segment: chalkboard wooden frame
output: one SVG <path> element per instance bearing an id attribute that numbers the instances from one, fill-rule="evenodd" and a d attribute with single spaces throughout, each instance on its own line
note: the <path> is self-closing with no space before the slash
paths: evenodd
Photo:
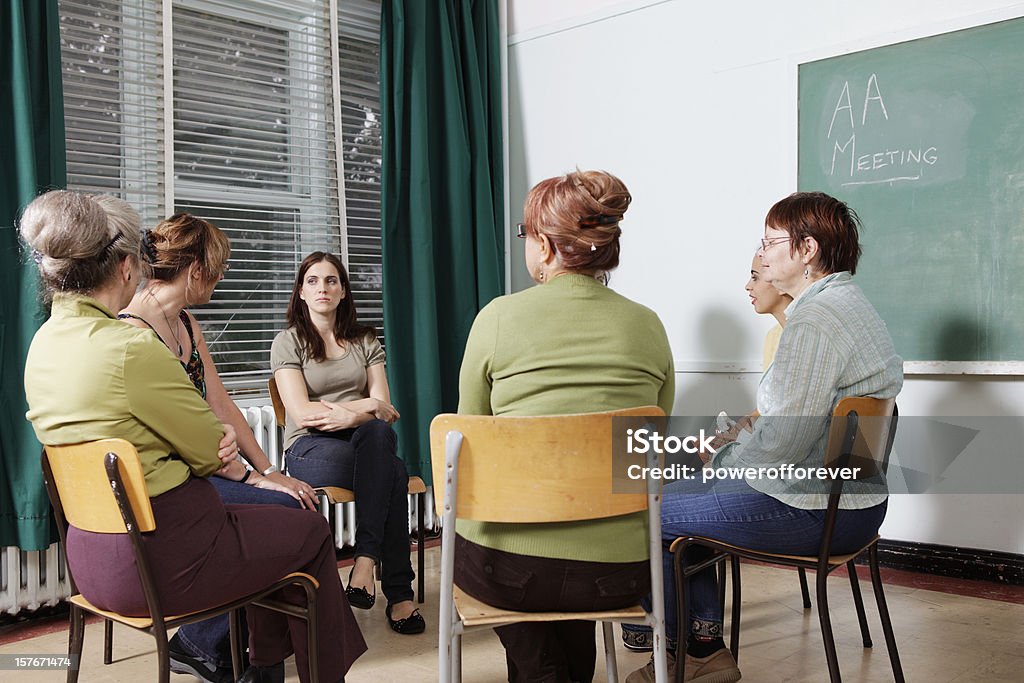
<path id="1" fill-rule="evenodd" d="M 976 14 L 947 21 L 932 23 L 904 30 L 879 35 L 845 44 L 790 56 L 787 70 L 790 76 L 788 96 L 793 105 L 789 112 L 787 129 L 792 137 L 791 151 L 786 161 L 796 187 L 798 183 L 798 160 L 800 139 L 799 120 L 800 66 L 822 60 L 932 37 L 1010 20 L 1024 19 L 1024 10 L 1020 5 Z M 1005 376 L 1024 375 L 1024 358 L 1017 360 L 904 360 L 904 372 L 909 375 L 972 375 Z M 724 364 L 720 369 L 705 368 L 704 371 L 735 372 L 735 364 Z"/>

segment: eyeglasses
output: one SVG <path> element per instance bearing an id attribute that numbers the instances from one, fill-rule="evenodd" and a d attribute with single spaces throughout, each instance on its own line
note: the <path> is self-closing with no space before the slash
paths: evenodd
<path id="1" fill-rule="evenodd" d="M 766 250 L 770 247 L 781 242 L 787 241 L 791 238 L 788 236 L 783 237 L 769 238 L 763 238 L 759 241 L 761 241 L 762 251 Z"/>
<path id="2" fill-rule="evenodd" d="M 526 224 L 522 223 L 517 223 L 517 237 L 523 239 L 527 238 L 527 228 Z"/>

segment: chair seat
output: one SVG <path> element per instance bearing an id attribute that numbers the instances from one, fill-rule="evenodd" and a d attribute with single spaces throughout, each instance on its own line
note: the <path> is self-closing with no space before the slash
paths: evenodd
<path id="1" fill-rule="evenodd" d="M 149 617 L 128 617 L 115 612 L 103 610 L 95 606 L 80 594 L 76 594 L 71 596 L 68 600 L 83 609 L 89 612 L 131 627 L 136 629 L 145 630 L 151 627 L 154 621 Z"/>
<path id="2" fill-rule="evenodd" d="M 110 611 L 101 609 L 95 606 L 79 593 L 70 597 L 69 601 L 75 604 L 86 611 L 139 630 L 147 630 L 153 625 L 153 621 L 151 617 L 131 617 Z M 168 615 L 165 621 L 170 622 L 190 616 L 204 610 L 177 615 Z"/>
<path id="3" fill-rule="evenodd" d="M 314 492 L 318 495 L 325 495 L 331 504 L 352 502 L 356 499 L 353 491 L 340 487 L 326 486 L 316 488 Z"/>
<path id="4" fill-rule="evenodd" d="M 713 548 L 736 555 L 766 562 L 779 562 L 784 564 L 801 565 L 806 565 L 812 568 L 818 565 L 818 557 L 814 555 L 803 556 L 765 552 L 725 543 L 716 539 L 701 537 L 692 537 L 705 541 Z M 846 564 L 879 540 L 880 536 L 876 534 L 873 539 L 855 552 L 841 555 L 830 555 L 827 562 L 832 566 L 838 566 Z M 674 551 L 683 538 L 678 538 L 670 545 L 670 550 Z"/>
<path id="5" fill-rule="evenodd" d="M 195 621 L 188 618 L 194 615 L 209 613 L 216 613 L 220 610 L 226 610 L 244 607 L 247 603 L 257 601 L 285 587 L 304 580 L 309 582 L 315 589 L 319 589 L 319 583 L 315 577 L 303 572 L 291 572 L 263 590 L 251 595 L 247 596 L 212 607 L 180 614 L 166 615 L 164 619 L 165 624 L 170 627 L 181 621 Z M 119 613 L 98 608 L 79 593 L 70 597 L 69 601 L 89 612 L 139 630 L 146 630 L 152 627 L 153 621 L 151 617 L 130 617 Z"/>
<path id="6" fill-rule="evenodd" d="M 326 486 L 316 488 L 315 491 L 318 495 L 325 495 L 330 503 L 345 503 L 355 501 L 355 496 L 353 491 L 342 487 Z M 421 477 L 414 476 L 409 478 L 408 489 L 408 493 L 414 495 L 426 492 L 426 486 Z"/>
<path id="7" fill-rule="evenodd" d="M 639 605 L 617 610 L 605 611 L 571 612 L 523 612 L 501 609 L 473 598 L 456 586 L 453 595 L 456 609 L 465 627 L 478 626 L 492 626 L 506 624 L 529 622 L 544 622 L 578 620 L 601 621 L 630 620 L 644 620 L 648 613 Z"/>

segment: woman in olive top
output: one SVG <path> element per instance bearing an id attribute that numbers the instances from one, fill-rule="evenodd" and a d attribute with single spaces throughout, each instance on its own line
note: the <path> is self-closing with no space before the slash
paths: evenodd
<path id="1" fill-rule="evenodd" d="M 526 266 L 539 286 L 491 301 L 477 316 L 469 336 L 460 375 L 459 413 L 497 415 L 549 415 L 603 411 L 655 404 L 670 413 L 674 396 L 673 362 L 666 334 L 657 314 L 606 287 L 607 274 L 618 265 L 620 224 L 632 198 L 620 179 L 601 171 L 579 171 L 540 182 L 528 195 L 518 235 L 525 240 Z M 636 603 L 649 589 L 646 512 L 602 520 L 568 523 L 523 525 L 458 521 L 455 583 L 467 593 L 499 607 L 527 611 L 612 609 Z M 590 681 L 593 677 L 596 653 L 593 622 L 563 622 L 547 624 L 521 624 L 495 629 L 506 650 L 510 681 Z"/>
<path id="2" fill-rule="evenodd" d="M 120 323 L 113 313 L 129 303 L 140 277 L 139 216 L 121 200 L 55 190 L 37 198 L 25 210 L 20 222 L 21 235 L 31 248 L 45 286 L 54 293 L 51 318 L 37 331 L 26 361 L 25 382 L 30 421 L 43 444 L 69 444 L 115 436 L 132 442 L 139 453 L 157 527 L 144 538 L 155 582 L 167 612 L 183 613 L 227 602 L 265 587 L 291 571 L 305 571 L 318 579 L 318 627 L 321 644 L 319 664 L 322 680 L 337 682 L 366 647 L 341 590 L 330 533 L 324 518 L 306 511 L 266 506 L 224 506 L 206 478 L 223 467 L 217 451 L 230 456 L 238 450 L 232 432 L 221 425 L 191 384 L 178 362 L 154 334 Z M 68 565 L 82 594 L 100 608 L 140 616 L 148 612 L 126 534 L 92 534 L 70 527 L 67 536 Z M 264 674 L 294 651 L 302 681 L 309 677 L 304 625 L 272 611 L 249 609 L 251 666 L 242 681 L 275 680 Z"/>

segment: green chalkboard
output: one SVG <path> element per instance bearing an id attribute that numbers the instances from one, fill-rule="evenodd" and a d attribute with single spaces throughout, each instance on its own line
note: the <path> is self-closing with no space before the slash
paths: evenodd
<path id="1" fill-rule="evenodd" d="M 1024 361 L 1024 19 L 1016 19 L 801 64 L 798 68 L 799 108 L 798 186 L 802 190 L 821 190 L 847 201 L 863 218 L 863 256 L 855 278 L 890 327 L 898 352 L 908 361 Z"/>

